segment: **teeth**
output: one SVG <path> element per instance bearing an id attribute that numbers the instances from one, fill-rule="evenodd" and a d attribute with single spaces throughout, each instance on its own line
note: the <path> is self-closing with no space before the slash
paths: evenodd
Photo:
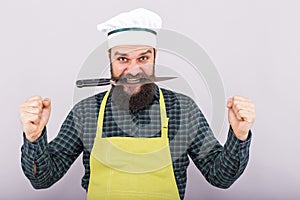
<path id="1" fill-rule="evenodd" d="M 127 82 L 132 84 L 137 83 L 141 82 L 139 81 L 141 80 L 137 78 L 133 79 L 135 78 L 127 78 Z"/>

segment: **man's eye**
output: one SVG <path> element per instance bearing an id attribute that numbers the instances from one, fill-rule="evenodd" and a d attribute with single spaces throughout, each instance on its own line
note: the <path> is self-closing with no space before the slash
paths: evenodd
<path id="1" fill-rule="evenodd" d="M 119 57 L 118 60 L 122 62 L 127 62 L 129 60 L 127 58 L 123 57 Z"/>
<path id="2" fill-rule="evenodd" d="M 148 60 L 148 57 L 147 56 L 143 56 L 139 58 L 140 61 L 144 61 Z"/>

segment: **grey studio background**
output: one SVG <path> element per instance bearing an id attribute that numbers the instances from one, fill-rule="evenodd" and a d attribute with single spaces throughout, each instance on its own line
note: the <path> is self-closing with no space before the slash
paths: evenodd
<path id="1" fill-rule="evenodd" d="M 22 143 L 22 134 L 18 109 L 19 104 L 30 96 L 39 95 L 52 98 L 52 112 L 48 126 L 48 141 L 54 138 L 67 114 L 74 104 L 73 100 L 74 84 L 82 65 L 89 54 L 105 40 L 104 35 L 96 30 L 97 24 L 121 12 L 140 7 L 148 8 L 160 14 L 163 19 L 163 27 L 181 33 L 195 41 L 205 50 L 220 73 L 227 97 L 237 94 L 251 98 L 256 105 L 257 119 L 253 128 L 254 135 L 251 147 L 249 164 L 242 177 L 227 190 L 218 189 L 208 184 L 192 163 L 189 168 L 188 181 L 185 199 L 190 200 L 196 199 L 211 200 L 220 199 L 224 200 L 231 199 L 247 200 L 256 199 L 262 200 L 275 199 L 300 199 L 300 175 L 299 138 L 300 88 L 298 78 L 300 63 L 299 1 L 249 0 L 219 0 L 153 1 L 129 0 L 103 1 L 63 0 L 57 1 L 25 0 L 0 0 L 0 56 L 1 76 L 0 80 L 1 98 L 1 142 L 0 199 L 17 199 L 34 200 L 41 199 L 78 200 L 85 199 L 85 192 L 81 187 L 81 179 L 83 175 L 82 157 L 78 158 L 66 175 L 56 184 L 49 189 L 35 191 L 22 173 L 20 161 L 20 150 Z M 211 119 L 211 107 L 209 98 L 205 97 L 202 102 L 197 102 L 206 115 Z M 227 122 L 218 138 L 222 144 L 226 141 Z"/>

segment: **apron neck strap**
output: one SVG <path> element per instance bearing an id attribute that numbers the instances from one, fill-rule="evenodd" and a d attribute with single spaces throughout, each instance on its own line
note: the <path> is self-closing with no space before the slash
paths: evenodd
<path id="1" fill-rule="evenodd" d="M 162 138 L 167 138 L 168 136 L 168 124 L 169 118 L 167 116 L 165 103 L 164 99 L 163 94 L 160 88 L 159 87 L 159 92 L 160 96 L 159 100 L 160 108 L 161 126 L 161 134 Z"/>
<path id="2" fill-rule="evenodd" d="M 159 96 L 160 96 L 159 100 L 160 108 L 161 126 L 161 137 L 163 138 L 167 138 L 168 136 L 168 124 L 169 118 L 167 118 L 166 108 L 164 99 L 163 94 L 160 88 L 159 89 Z M 103 125 L 105 108 L 108 97 L 110 93 L 110 88 L 106 93 L 102 100 L 100 107 L 98 118 L 97 130 L 96 137 L 100 137 L 101 139 L 102 135 Z"/>

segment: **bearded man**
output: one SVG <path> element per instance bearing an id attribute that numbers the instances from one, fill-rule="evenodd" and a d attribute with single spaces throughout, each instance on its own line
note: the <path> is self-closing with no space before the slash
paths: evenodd
<path id="1" fill-rule="evenodd" d="M 161 19 L 157 14 L 145 9 L 136 9 L 129 12 L 120 14 L 113 18 L 99 25 L 98 29 L 107 33 L 108 39 L 108 53 L 111 64 L 111 79 L 114 83 L 110 90 L 95 95 L 83 100 L 74 106 L 68 115 L 56 137 L 48 144 L 46 126 L 51 112 L 51 103 L 49 99 L 43 99 L 39 96 L 31 97 L 20 105 L 20 116 L 24 133 L 24 143 L 22 147 L 22 169 L 34 188 L 47 188 L 57 182 L 67 171 L 79 155 L 83 152 L 83 162 L 85 173 L 82 179 L 82 186 L 87 192 L 87 199 L 142 199 L 167 200 L 184 199 L 187 177 L 187 169 L 190 157 L 209 183 L 220 188 L 229 188 L 243 172 L 248 162 L 251 133 L 250 129 L 255 119 L 254 104 L 248 99 L 237 96 L 228 99 L 228 117 L 230 126 L 226 143 L 223 147 L 214 136 L 204 116 L 194 101 L 188 96 L 158 87 L 154 82 L 155 78 L 156 38 L 157 31 L 161 26 Z"/>

